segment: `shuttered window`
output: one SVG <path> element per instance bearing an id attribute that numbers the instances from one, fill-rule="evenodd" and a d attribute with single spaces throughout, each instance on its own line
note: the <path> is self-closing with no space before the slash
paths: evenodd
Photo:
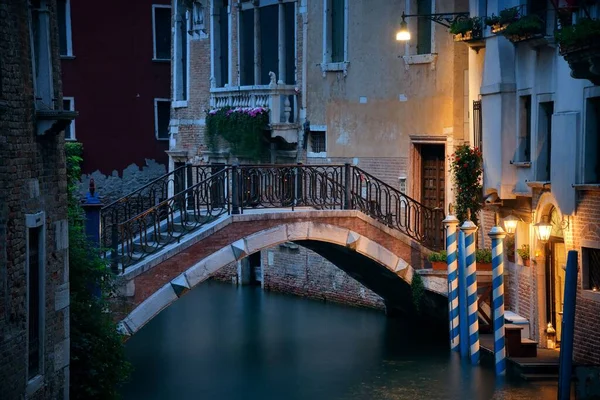
<path id="1" fill-rule="evenodd" d="M 345 26 L 345 0 L 331 0 L 331 62 L 344 62 L 344 48 Z"/>
<path id="2" fill-rule="evenodd" d="M 431 34 L 432 28 L 432 21 L 426 18 L 417 18 L 418 22 L 417 37 L 417 54 L 431 54 L 431 42 L 432 38 Z M 417 0 L 417 15 L 426 15 L 432 13 L 432 0 Z"/>

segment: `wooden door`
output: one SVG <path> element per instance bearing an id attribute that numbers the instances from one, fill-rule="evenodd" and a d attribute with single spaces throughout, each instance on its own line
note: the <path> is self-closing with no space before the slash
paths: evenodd
<path id="1" fill-rule="evenodd" d="M 443 237 L 443 233 L 441 221 L 439 217 L 443 216 L 443 210 L 445 198 L 445 150 L 444 145 L 421 145 L 421 203 L 426 206 L 433 209 L 440 207 L 441 211 L 435 213 L 428 218 L 425 218 L 425 234 L 428 240 L 433 242 L 434 245 L 439 245 Z"/>

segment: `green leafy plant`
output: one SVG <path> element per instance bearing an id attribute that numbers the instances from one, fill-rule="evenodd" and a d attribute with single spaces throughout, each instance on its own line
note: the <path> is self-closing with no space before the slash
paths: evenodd
<path id="1" fill-rule="evenodd" d="M 530 259 L 530 246 L 526 244 L 525 244 L 519 249 L 517 249 L 517 252 L 523 261 L 526 261 Z"/>
<path id="2" fill-rule="evenodd" d="M 600 36 L 600 21 L 588 18 L 582 18 L 572 25 L 563 27 L 555 33 L 555 37 L 561 48 L 579 47 L 596 44 Z"/>
<path id="3" fill-rule="evenodd" d="M 542 33 L 544 25 L 543 20 L 539 16 L 535 15 L 526 15 L 513 22 L 509 23 L 505 30 L 503 32 L 504 35 L 509 36 L 523 36 Z"/>
<path id="4" fill-rule="evenodd" d="M 446 251 L 441 251 L 439 252 L 434 252 L 428 255 L 428 260 L 432 262 L 446 262 L 447 260 L 447 255 Z"/>
<path id="5" fill-rule="evenodd" d="M 238 108 L 226 107 L 208 111 L 206 117 L 206 129 L 209 147 L 213 151 L 217 150 L 219 145 L 219 137 L 225 140 L 231 147 L 233 153 L 240 156 L 246 157 L 255 161 L 260 161 L 265 158 L 268 148 L 268 142 L 265 138 L 264 131 L 268 126 L 269 120 L 269 110 L 263 107 L 247 108 Z"/>
<path id="6" fill-rule="evenodd" d="M 411 288 L 413 304 L 414 308 L 417 313 L 420 313 L 424 298 L 425 293 L 425 289 L 423 281 L 420 275 L 415 273 L 412 280 L 411 284 Z"/>
<path id="7" fill-rule="evenodd" d="M 491 249 L 477 249 L 476 252 L 476 262 L 479 263 L 491 263 L 492 261 L 492 254 Z"/>
<path id="8" fill-rule="evenodd" d="M 84 215 L 81 206 L 77 187 L 81 172 L 80 166 L 83 148 L 80 143 L 66 143 L 69 231 L 70 314 L 70 338 L 71 342 L 70 357 L 70 399 L 119 399 L 119 386 L 129 378 L 131 367 L 125 356 L 123 342 L 110 313 L 108 313 L 110 296 L 114 293 L 114 284 L 113 277 L 105 261 L 100 257 L 98 249 L 88 239 L 84 231 Z"/>
<path id="9" fill-rule="evenodd" d="M 504 250 L 504 254 L 505 254 L 509 261 L 514 262 L 515 254 L 515 245 L 514 236 L 512 235 L 508 235 L 504 240 L 503 246 Z"/>
<path id="10" fill-rule="evenodd" d="M 520 15 L 519 12 L 519 7 L 513 7 L 500 11 L 499 15 L 497 16 L 493 14 L 489 17 L 486 17 L 484 22 L 487 26 L 491 26 L 504 25 L 512 23 L 518 20 Z"/>
<path id="11" fill-rule="evenodd" d="M 477 17 L 471 18 L 465 18 L 459 19 L 451 23 L 449 30 L 451 34 L 456 34 L 454 35 L 460 34 L 464 35 L 465 34 L 472 31 L 477 31 L 481 34 L 481 18 Z"/>
<path id="12" fill-rule="evenodd" d="M 482 187 L 481 178 L 483 170 L 483 163 L 482 154 L 479 148 L 471 148 L 467 145 L 460 145 L 451 156 L 451 172 L 455 190 L 456 208 L 457 217 L 462 224 L 467 218 L 467 210 L 471 210 L 471 220 L 477 225 L 478 221 L 477 214 L 482 208 L 482 202 L 481 198 L 482 192 Z"/>

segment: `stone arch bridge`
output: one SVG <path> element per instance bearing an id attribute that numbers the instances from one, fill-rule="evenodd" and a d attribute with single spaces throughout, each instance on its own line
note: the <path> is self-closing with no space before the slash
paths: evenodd
<path id="1" fill-rule="evenodd" d="M 351 166 L 256 166 L 211 168 L 186 166 L 182 172 L 168 174 L 149 191 L 148 187 L 103 208 L 101 214 L 101 242 L 105 248 L 113 249 L 107 255 L 119 277 L 121 285 L 120 295 L 114 306 L 120 321 L 120 330 L 126 335 L 133 335 L 160 312 L 219 269 L 261 250 L 286 242 L 294 242 L 315 251 L 384 299 L 388 311 L 413 312 L 411 284 L 416 273 L 421 275 L 426 289 L 424 313 L 427 319 L 444 323 L 447 319 L 447 287 L 445 274 L 423 273 L 431 248 L 439 247 L 442 215 L 441 210 L 429 209 L 359 169 Z"/>

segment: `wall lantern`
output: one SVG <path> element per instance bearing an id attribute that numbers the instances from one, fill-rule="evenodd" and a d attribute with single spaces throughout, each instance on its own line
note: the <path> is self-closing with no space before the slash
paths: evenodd
<path id="1" fill-rule="evenodd" d="M 510 215 L 505 218 L 504 219 L 504 226 L 507 233 L 511 235 L 515 233 L 519 219 L 512 215 Z"/>
<path id="2" fill-rule="evenodd" d="M 396 41 L 409 41 L 411 37 L 405 18 L 411 17 L 424 18 L 442 25 L 449 28 L 452 23 L 456 21 L 461 19 L 465 19 L 469 18 L 469 12 L 457 13 L 450 13 L 428 14 L 423 14 L 419 15 L 415 14 L 411 15 L 407 15 L 403 12 L 401 21 L 399 29 L 396 34 Z"/>
<path id="3" fill-rule="evenodd" d="M 541 221 L 535 224 L 534 223 L 534 227 L 537 239 L 543 242 L 547 242 L 549 240 L 552 229 L 552 225 L 548 222 L 543 220 L 546 219 L 547 221 L 547 216 L 544 216 Z"/>

